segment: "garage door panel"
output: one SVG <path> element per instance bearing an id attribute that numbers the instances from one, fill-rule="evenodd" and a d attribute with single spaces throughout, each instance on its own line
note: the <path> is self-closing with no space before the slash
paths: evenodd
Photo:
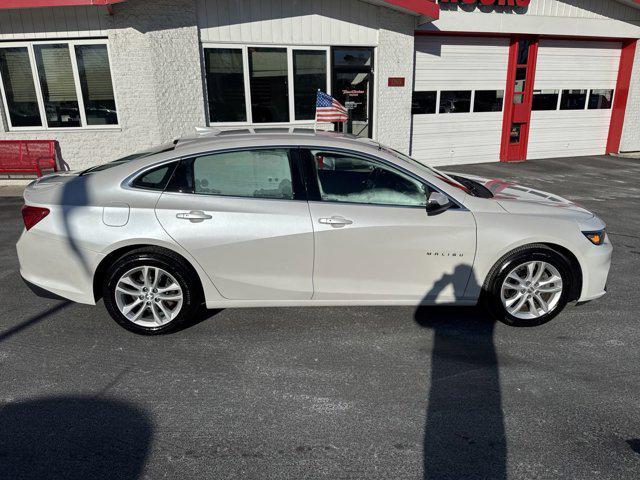
<path id="1" fill-rule="evenodd" d="M 582 89 L 587 91 L 594 89 L 615 89 L 616 85 L 622 45 L 618 42 L 574 41 L 542 39 L 539 42 L 534 89 L 549 89 L 553 90 Z M 533 111 L 531 115 L 527 154 L 528 159 L 589 155 L 599 155 L 605 153 L 611 117 L 611 109 L 584 109 L 574 110 Z"/>
<path id="2" fill-rule="evenodd" d="M 566 111 L 532 112 L 527 158 L 531 159 L 603 154 L 607 142 L 611 110 L 586 110 L 584 111 Z"/>
<path id="3" fill-rule="evenodd" d="M 477 90 L 505 90 L 509 49 L 509 38 L 453 37 L 435 36 L 430 37 L 416 37 L 415 44 L 416 52 L 414 89 L 418 91 Z M 413 115 L 412 142 L 412 155 L 418 160 L 433 165 L 472 163 L 499 160 L 503 112 L 471 112 L 467 113 L 442 113 Z"/>

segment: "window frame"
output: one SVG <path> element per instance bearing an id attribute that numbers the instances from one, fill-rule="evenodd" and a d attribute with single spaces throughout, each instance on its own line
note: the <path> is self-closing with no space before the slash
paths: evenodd
<path id="1" fill-rule="evenodd" d="M 0 89 L 7 126 L 9 131 L 48 131 L 57 132 L 87 130 L 121 130 L 120 112 L 116 89 L 114 82 L 111 55 L 108 40 L 104 38 L 96 38 L 97 39 L 61 40 L 24 41 L 12 42 L 0 42 L 0 48 L 26 48 L 29 56 L 30 66 L 36 94 L 36 98 L 41 119 L 42 126 L 33 126 L 17 127 L 12 125 L 3 79 L 0 75 Z M 72 70 L 81 122 L 81 126 L 75 127 L 49 127 L 46 112 L 45 106 L 34 49 L 34 45 L 67 45 L 71 62 Z M 111 125 L 88 125 L 87 121 L 75 47 L 77 45 L 105 45 L 107 52 L 109 70 L 111 75 L 111 80 L 118 123 Z"/>
<path id="2" fill-rule="evenodd" d="M 208 109 L 209 101 L 208 97 L 206 71 L 202 61 L 202 73 L 203 77 L 207 122 L 208 126 L 223 127 L 266 126 L 272 127 L 296 125 L 308 125 L 314 122 L 314 119 L 302 120 L 297 120 L 295 116 L 295 104 L 293 50 L 326 51 L 326 78 L 327 92 L 330 96 L 332 90 L 331 77 L 331 46 L 264 44 L 252 43 L 242 44 L 206 42 L 202 44 L 202 56 L 204 60 L 205 50 L 210 49 L 229 49 L 242 50 L 242 58 L 246 116 L 247 120 L 242 122 L 211 122 Z M 248 48 L 277 48 L 286 50 L 287 58 L 287 70 L 289 118 L 289 122 L 263 122 L 257 123 L 253 122 Z"/>
<path id="3" fill-rule="evenodd" d="M 471 108 L 469 112 L 453 112 L 461 115 L 468 114 L 494 114 L 503 113 L 505 108 L 504 88 L 497 88 L 493 89 L 483 88 L 474 88 L 476 89 L 460 90 L 459 91 L 471 91 L 470 108 Z M 475 107 L 475 101 L 476 91 L 503 91 L 502 110 L 478 112 L 474 111 Z M 436 92 L 436 111 L 432 113 L 415 113 L 411 112 L 411 116 L 420 115 L 448 115 L 451 113 L 444 113 L 440 112 L 441 92 L 458 91 L 448 89 L 442 90 L 414 90 L 412 92 L 412 100 L 413 98 L 413 94 L 423 92 Z"/>
<path id="4" fill-rule="evenodd" d="M 144 175 L 155 168 L 159 168 L 171 162 L 177 162 L 177 165 L 173 172 L 162 193 L 181 195 L 192 195 L 204 198 L 226 198 L 265 201 L 307 201 L 307 189 L 300 164 L 300 147 L 296 145 L 266 145 L 264 146 L 247 146 L 208 151 L 204 151 L 189 155 L 170 159 L 147 166 L 128 177 L 123 184 L 128 188 L 150 191 L 133 185 L 134 180 Z M 286 198 L 254 197 L 231 195 L 218 195 L 199 193 L 195 193 L 195 178 L 191 178 L 194 188 L 187 191 L 175 191 L 169 189 L 181 164 L 185 163 L 190 165 L 188 169 L 191 175 L 194 176 L 193 163 L 197 158 L 220 154 L 239 152 L 250 150 L 280 150 L 287 150 L 292 181 L 293 197 L 290 199 Z"/>

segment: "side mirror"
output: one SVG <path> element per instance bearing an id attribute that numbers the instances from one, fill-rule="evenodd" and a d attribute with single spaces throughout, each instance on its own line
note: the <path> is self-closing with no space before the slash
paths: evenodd
<path id="1" fill-rule="evenodd" d="M 429 195 L 426 208 L 428 215 L 436 215 L 442 213 L 450 208 L 452 204 L 448 197 L 444 194 L 436 191 L 437 192 L 433 192 Z"/>

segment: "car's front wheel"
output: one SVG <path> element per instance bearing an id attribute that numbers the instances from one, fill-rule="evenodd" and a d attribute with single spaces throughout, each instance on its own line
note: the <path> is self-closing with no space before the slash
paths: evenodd
<path id="1" fill-rule="evenodd" d="M 550 321 L 562 311 L 567 303 L 573 280 L 570 263 L 564 255 L 544 245 L 533 245 L 519 248 L 502 258 L 490 272 L 484 287 L 483 302 L 490 312 L 497 320 L 510 325 L 520 327 L 538 326 Z"/>
<path id="2" fill-rule="evenodd" d="M 139 249 L 119 258 L 106 272 L 103 288 L 103 297 L 107 310 L 116 322 L 125 328 L 136 333 L 149 335 L 165 333 L 174 329 L 193 314 L 198 306 L 198 293 L 195 287 L 196 281 L 193 274 L 181 258 L 160 250 L 150 249 Z"/>

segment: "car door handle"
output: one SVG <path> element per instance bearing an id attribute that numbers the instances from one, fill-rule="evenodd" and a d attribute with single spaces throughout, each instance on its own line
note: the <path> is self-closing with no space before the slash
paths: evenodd
<path id="1" fill-rule="evenodd" d="M 179 213 L 175 216 L 179 219 L 189 220 L 194 223 L 196 223 L 213 218 L 212 216 L 207 214 L 202 211 L 192 211 L 188 212 Z"/>
<path id="2" fill-rule="evenodd" d="M 330 217 L 319 218 L 319 223 L 324 224 L 330 225 L 334 227 L 341 227 L 353 224 L 353 221 L 339 216 L 334 216 Z"/>

